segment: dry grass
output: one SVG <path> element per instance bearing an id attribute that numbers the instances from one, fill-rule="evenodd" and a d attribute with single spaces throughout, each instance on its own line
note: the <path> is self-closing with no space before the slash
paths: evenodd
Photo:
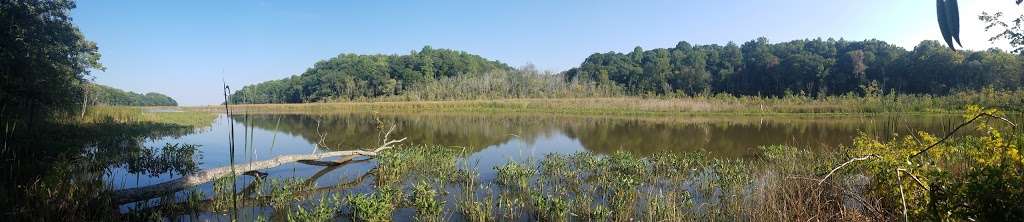
<path id="1" fill-rule="evenodd" d="M 385 98 L 357 101 L 324 103 L 236 105 L 234 108 L 240 112 L 293 113 L 319 113 L 365 111 L 396 112 L 421 112 L 425 111 L 502 113 L 517 112 L 599 115 L 661 115 L 726 113 L 733 114 L 744 114 L 831 113 L 959 113 L 967 104 L 979 104 L 989 107 L 1008 107 L 1003 110 L 1018 111 L 1013 107 L 1024 107 L 1024 91 L 985 91 L 961 93 L 941 97 L 922 95 L 889 95 L 870 97 L 863 97 L 850 95 L 815 98 L 803 96 L 790 96 L 778 98 L 767 97 L 722 95 L 683 97 L 625 97 L 509 99 L 436 101 L 400 100 Z M 188 108 L 196 111 L 221 112 L 217 106 Z"/>

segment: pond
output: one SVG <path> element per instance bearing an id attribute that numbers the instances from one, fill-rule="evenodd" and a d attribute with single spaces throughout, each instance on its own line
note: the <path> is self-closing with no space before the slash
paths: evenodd
<path id="1" fill-rule="evenodd" d="M 335 114 L 255 114 L 218 117 L 212 126 L 186 135 L 154 139 L 143 142 L 146 147 L 163 147 L 167 144 L 188 144 L 197 145 L 191 168 L 206 169 L 230 165 L 229 132 L 235 131 L 235 163 L 244 163 L 287 155 L 375 147 L 379 146 L 384 133 L 391 125 L 396 127 L 390 139 L 408 138 L 403 144 L 432 144 L 462 148 L 467 155 L 462 164 L 476 169 L 484 180 L 494 179 L 494 167 L 513 161 L 525 162 L 542 158 L 547 154 L 588 152 L 607 154 L 622 150 L 640 154 L 702 152 L 714 157 L 743 159 L 755 157 L 762 145 L 787 145 L 819 152 L 838 149 L 860 133 L 883 137 L 915 131 L 924 131 L 940 135 L 962 122 L 961 117 L 953 115 L 771 115 L 767 116 L 729 115 L 676 116 L 664 117 L 579 116 L 547 114 L 462 114 L 430 113 L 414 114 L 339 113 Z M 290 163 L 264 171 L 274 178 L 308 178 L 321 187 L 352 181 L 373 168 L 374 162 L 368 161 L 327 170 L 323 167 L 296 163 Z M 179 177 L 182 172 L 152 170 L 123 163 L 108 169 L 103 177 L 116 189 L 133 188 L 161 183 Z M 368 192 L 372 187 L 365 184 L 352 188 L 352 192 Z M 235 182 L 241 188 L 252 181 L 247 176 Z M 213 184 L 206 184 L 198 188 L 209 193 L 213 188 Z M 122 211 L 135 206 L 125 205 Z"/>

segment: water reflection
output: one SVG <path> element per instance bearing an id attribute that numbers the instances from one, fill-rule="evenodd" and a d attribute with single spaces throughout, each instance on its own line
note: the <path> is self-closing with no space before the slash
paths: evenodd
<path id="1" fill-rule="evenodd" d="M 594 117 L 524 114 L 479 115 L 467 114 L 400 114 L 345 113 L 329 115 L 304 115 L 298 114 L 235 116 L 234 120 L 264 130 L 274 130 L 301 138 L 310 143 L 321 140 L 319 135 L 325 135 L 324 143 L 330 147 L 349 149 L 356 147 L 374 147 L 380 140 L 378 121 L 398 125 L 395 135 L 407 137 L 411 143 L 462 146 L 474 151 L 511 142 L 542 145 L 555 142 L 552 138 L 565 137 L 577 141 L 581 149 L 601 153 L 609 153 L 621 150 L 644 154 L 660 152 L 679 152 L 705 150 L 714 155 L 729 157 L 742 157 L 752 155 L 760 145 L 782 144 L 817 150 L 833 149 L 849 142 L 860 132 L 885 138 L 894 133 L 906 133 L 912 130 L 941 133 L 960 121 L 958 116 L 819 116 L 693 116 L 671 117 Z M 316 133 L 318 121 L 321 134 Z"/>
<path id="2" fill-rule="evenodd" d="M 241 163 L 270 159 L 281 155 L 308 154 L 317 151 L 314 145 L 323 136 L 324 144 L 333 149 L 353 149 L 379 146 L 381 125 L 398 125 L 391 138 L 409 137 L 405 144 L 429 144 L 464 147 L 468 155 L 464 162 L 476 168 L 486 177 L 492 174 L 493 167 L 511 160 L 516 161 L 536 160 L 549 153 L 572 153 L 586 151 L 606 154 L 621 150 L 642 154 L 674 152 L 706 151 L 708 155 L 729 158 L 743 158 L 753 156 L 761 145 L 782 144 L 817 150 L 834 149 L 849 142 L 860 132 L 882 137 L 914 130 L 942 133 L 961 121 L 958 116 L 687 116 L 661 117 L 609 117 L 521 114 L 447 114 L 441 113 L 401 114 L 339 113 L 327 115 L 289 114 L 236 115 L 230 118 L 221 116 L 206 130 L 182 136 L 178 135 L 155 140 L 131 140 L 134 147 L 162 147 L 169 143 L 198 144 L 194 152 L 171 152 L 185 155 L 178 159 L 191 161 L 160 163 L 162 152 L 143 149 L 127 149 L 112 155 L 93 155 L 97 157 L 113 157 L 102 166 L 107 167 L 107 179 L 115 188 L 127 188 L 150 185 L 170 180 L 190 171 L 226 166 L 229 162 L 228 136 L 231 125 L 235 126 L 237 150 L 234 158 Z M 306 176 L 315 174 L 320 168 L 293 163 L 267 170 L 274 177 Z M 331 175 L 325 181 L 337 181 L 339 177 Z"/>
<path id="3" fill-rule="evenodd" d="M 198 153 L 188 155 L 200 170 L 229 165 L 228 136 L 231 125 L 235 126 L 237 150 L 235 157 L 240 163 L 270 159 L 281 155 L 317 153 L 314 144 L 323 139 L 322 143 L 333 149 L 353 149 L 379 146 L 381 125 L 397 125 L 392 138 L 408 137 L 406 144 L 431 144 L 464 147 L 468 155 L 459 165 L 476 168 L 483 180 L 494 179 L 494 167 L 512 161 L 538 160 L 548 153 L 572 153 L 587 151 L 606 154 L 621 150 L 642 154 L 673 152 L 706 151 L 709 155 L 730 158 L 745 158 L 756 154 L 758 145 L 783 144 L 822 151 L 848 144 L 860 132 L 881 137 L 918 130 L 941 134 L 962 121 L 958 116 L 707 116 L 627 117 L 575 116 L 547 114 L 454 114 L 438 113 L 404 114 L 339 113 L 335 114 L 273 114 L 220 116 L 208 130 L 186 135 L 146 141 L 144 146 L 157 147 L 167 143 L 198 144 Z M 351 182 L 370 171 L 376 163 L 369 161 L 344 166 L 342 170 L 298 163 L 289 163 L 263 171 L 273 178 L 303 178 L 317 190 L 341 187 L 352 193 L 368 192 L 372 187 L 362 182 Z M 142 163 L 134 164 L 114 164 L 106 179 L 119 189 L 151 185 L 170 180 L 181 175 L 173 169 L 158 172 L 155 177 L 153 172 L 134 170 Z M 235 182 L 241 187 L 253 184 L 254 180 L 246 175 Z M 213 184 L 206 184 L 196 187 L 203 192 L 212 193 Z M 152 159 L 161 159 L 158 152 L 151 152 Z M 352 186 L 340 186 L 348 183 L 356 183 Z"/>

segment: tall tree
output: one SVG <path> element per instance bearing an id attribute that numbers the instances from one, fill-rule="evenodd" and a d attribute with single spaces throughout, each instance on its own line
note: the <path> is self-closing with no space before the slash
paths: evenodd
<path id="1" fill-rule="evenodd" d="M 21 118 L 36 119 L 41 116 L 80 107 L 75 104 L 81 101 L 84 83 L 93 69 L 105 69 L 99 62 L 100 56 L 96 44 L 87 40 L 72 22 L 70 12 L 75 6 L 74 2 L 69 0 L 0 0 L 0 58 L 0 112 L 6 118 Z"/>

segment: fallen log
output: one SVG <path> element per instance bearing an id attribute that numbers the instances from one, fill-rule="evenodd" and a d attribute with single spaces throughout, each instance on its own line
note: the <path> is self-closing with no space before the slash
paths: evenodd
<path id="1" fill-rule="evenodd" d="M 191 213 L 200 212 L 215 212 L 213 205 L 215 200 L 211 198 L 201 200 L 197 203 L 179 202 L 166 205 L 159 205 L 141 209 L 141 212 L 158 212 L 162 214 L 166 217 L 173 218 Z M 304 190 L 297 191 L 292 194 L 301 199 L 307 199 L 312 196 L 327 193 L 345 191 L 364 183 L 366 179 L 373 178 L 375 174 L 372 169 L 371 171 L 361 175 L 350 181 L 329 186 L 312 188 Z M 253 196 L 239 191 L 239 197 L 243 200 L 239 203 L 243 207 L 264 207 L 271 204 L 273 197 L 269 195 Z M 313 184 L 305 184 L 309 187 Z"/>
<path id="2" fill-rule="evenodd" d="M 216 179 L 228 176 L 237 176 L 251 171 L 255 171 L 272 168 L 291 162 L 322 162 L 321 159 L 335 157 L 342 157 L 341 161 L 347 161 L 359 156 L 368 157 L 375 157 L 380 152 L 393 147 L 393 145 L 403 142 L 406 138 L 395 140 L 387 140 L 387 137 L 395 127 L 392 127 L 385 136 L 380 147 L 373 150 L 353 150 L 319 153 L 304 155 L 287 155 L 279 156 L 273 159 L 233 165 L 210 169 L 162 183 L 141 187 L 124 189 L 115 191 L 112 196 L 114 203 L 121 204 L 136 202 L 150 199 L 170 194 L 195 186 L 207 183 Z"/>

